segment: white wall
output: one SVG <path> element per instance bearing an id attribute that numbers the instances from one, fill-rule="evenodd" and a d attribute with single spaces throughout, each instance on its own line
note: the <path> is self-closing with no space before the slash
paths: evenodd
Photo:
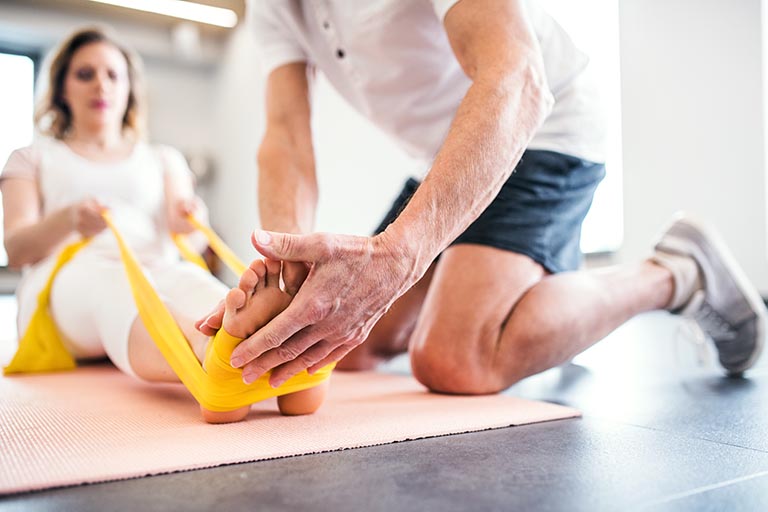
<path id="1" fill-rule="evenodd" d="M 321 231 L 363 235 L 371 234 L 381 221 L 402 188 L 408 177 L 421 177 L 432 163 L 411 158 L 386 136 L 353 109 L 342 97 L 338 95 L 329 83 L 322 76 L 315 82 L 314 91 L 313 132 L 318 180 L 320 195 L 315 229 Z"/>
<path id="2" fill-rule="evenodd" d="M 661 225 L 678 209 L 684 209 L 712 222 L 720 230 L 749 275 L 763 293 L 768 291 L 765 156 L 762 20 L 760 0 L 620 0 L 620 15 L 624 172 L 625 242 L 621 253 L 622 259 L 632 259 L 645 255 Z"/>
<path id="3" fill-rule="evenodd" d="M 198 67 L 178 64 L 174 65 L 164 61 L 146 57 L 145 62 L 147 81 L 146 87 L 149 112 L 148 124 L 151 141 L 174 145 L 186 154 L 199 153 L 212 154 L 214 147 L 211 122 L 214 113 L 215 83 L 215 69 L 208 67 Z"/>
<path id="4" fill-rule="evenodd" d="M 256 148 L 263 132 L 263 84 L 260 80 L 253 39 L 243 26 L 237 28 L 222 54 L 213 94 L 210 100 L 213 110 L 211 128 L 215 149 L 213 153 L 216 163 L 215 175 L 207 199 L 211 212 L 211 223 L 220 235 L 241 258 L 249 261 L 257 255 L 250 243 L 250 234 L 258 223 L 256 203 Z M 232 275 L 221 276 L 231 283 Z"/>

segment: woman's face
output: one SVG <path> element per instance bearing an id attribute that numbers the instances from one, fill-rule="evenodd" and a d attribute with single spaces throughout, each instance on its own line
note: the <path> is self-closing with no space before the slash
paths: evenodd
<path id="1" fill-rule="evenodd" d="M 63 97 L 70 109 L 74 126 L 83 125 L 105 129 L 122 129 L 122 121 L 126 111 L 130 89 L 127 62 L 120 50 L 107 42 L 95 42 L 81 47 L 74 53 L 65 79 Z"/>

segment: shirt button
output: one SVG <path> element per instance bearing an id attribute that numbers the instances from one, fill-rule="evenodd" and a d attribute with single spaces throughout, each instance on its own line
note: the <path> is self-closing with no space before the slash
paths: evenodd
<path id="1" fill-rule="evenodd" d="M 345 54 L 344 50 L 340 48 L 336 50 L 336 54 L 339 59 L 340 59 L 344 58 Z"/>
<path id="2" fill-rule="evenodd" d="M 330 25 L 328 21 L 324 21 L 322 27 L 327 30 L 328 29 L 330 28 Z"/>

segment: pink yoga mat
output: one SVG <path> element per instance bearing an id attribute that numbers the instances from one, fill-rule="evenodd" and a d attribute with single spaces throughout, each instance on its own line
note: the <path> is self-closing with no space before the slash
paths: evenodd
<path id="1" fill-rule="evenodd" d="M 332 377 L 329 399 L 315 415 L 283 418 L 277 411 L 275 399 L 255 404 L 247 420 L 237 424 L 207 425 L 200 418 L 196 403 L 182 386 L 142 384 L 108 366 L 94 366 L 57 374 L 0 378 L 0 494 L 137 477 L 236 463 L 359 447 L 579 416 L 579 412 L 568 407 L 505 396 L 459 397 L 430 394 L 412 378 L 374 373 L 335 373 Z"/>

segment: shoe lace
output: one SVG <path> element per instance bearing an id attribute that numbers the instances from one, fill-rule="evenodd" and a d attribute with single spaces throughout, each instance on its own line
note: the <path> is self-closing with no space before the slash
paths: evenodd
<path id="1" fill-rule="evenodd" d="M 682 321 L 679 325 L 676 335 L 676 340 L 684 340 L 691 344 L 695 350 L 698 366 L 710 366 L 712 353 L 708 348 L 708 340 L 727 341 L 736 338 L 736 333 L 731 324 L 718 313 L 705 299 L 704 290 L 698 290 L 681 312 Z"/>
<path id="2" fill-rule="evenodd" d="M 703 290 L 696 291 L 689 303 L 684 309 L 681 314 L 685 317 L 691 319 L 696 322 L 704 333 L 714 340 L 719 341 L 729 341 L 734 339 L 737 335 L 737 333 L 731 324 L 710 305 L 705 299 L 705 295 Z"/>

